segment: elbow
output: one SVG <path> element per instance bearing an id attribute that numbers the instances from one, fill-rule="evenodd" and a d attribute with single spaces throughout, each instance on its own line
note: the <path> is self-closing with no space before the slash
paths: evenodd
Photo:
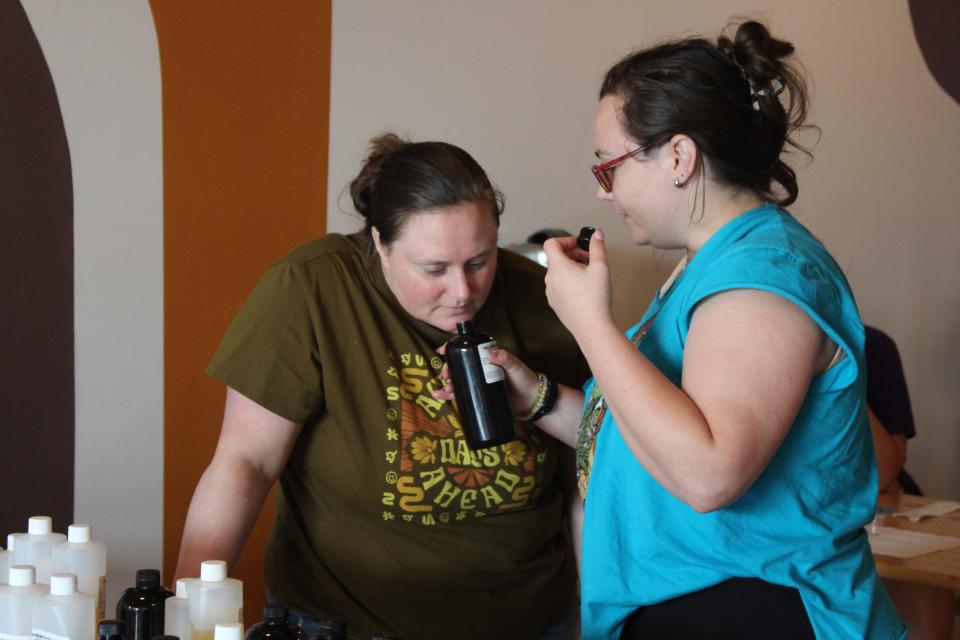
<path id="1" fill-rule="evenodd" d="M 708 482 L 689 488 L 681 498 L 686 504 L 699 513 L 709 513 L 723 508 L 733 503 L 742 493 L 741 489 L 718 482 Z"/>

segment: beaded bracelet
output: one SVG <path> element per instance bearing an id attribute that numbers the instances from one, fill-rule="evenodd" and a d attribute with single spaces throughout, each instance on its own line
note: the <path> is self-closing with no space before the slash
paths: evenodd
<path id="1" fill-rule="evenodd" d="M 547 389 L 542 403 L 540 407 L 531 417 L 529 421 L 535 422 L 550 412 L 553 408 L 558 398 L 559 390 L 557 383 L 547 380 L 546 383 Z"/>
<path id="2" fill-rule="evenodd" d="M 515 416 L 518 421 L 529 422 L 537 412 L 541 410 L 545 398 L 547 394 L 548 380 L 544 374 L 538 372 L 538 386 L 532 404 L 528 410 Z"/>

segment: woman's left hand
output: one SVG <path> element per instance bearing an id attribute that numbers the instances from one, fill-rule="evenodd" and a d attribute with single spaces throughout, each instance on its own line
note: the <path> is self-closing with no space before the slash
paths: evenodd
<path id="1" fill-rule="evenodd" d="M 539 384 L 538 374 L 532 370 L 513 354 L 501 348 L 495 348 L 487 351 L 487 357 L 491 363 L 501 367 L 505 373 L 512 409 L 515 414 L 520 414 L 528 410 L 535 398 Z M 439 376 L 443 387 L 432 392 L 433 397 L 440 400 L 455 400 L 454 391 L 450 376 L 448 366 L 445 362 Z M 438 354 L 445 355 L 446 343 L 437 349 Z"/>
<path id="2" fill-rule="evenodd" d="M 549 266 L 545 280 L 548 302 L 562 322 L 579 341 L 579 337 L 600 323 L 613 321 L 611 308 L 612 298 L 609 270 L 602 230 L 598 228 L 591 238 L 589 248 L 589 263 L 582 263 L 583 252 L 577 247 L 576 237 L 551 238 L 545 242 L 544 247 Z"/>

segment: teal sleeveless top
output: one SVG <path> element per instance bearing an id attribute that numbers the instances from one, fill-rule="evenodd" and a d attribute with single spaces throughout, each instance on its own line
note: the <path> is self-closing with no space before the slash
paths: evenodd
<path id="1" fill-rule="evenodd" d="M 784 210 L 768 204 L 742 214 L 715 232 L 661 298 L 659 291 L 641 321 L 627 332 L 639 349 L 673 384 L 680 386 L 684 345 L 696 304 L 713 294 L 730 289 L 760 289 L 781 295 L 800 306 L 842 350 L 844 358 L 814 378 L 795 421 L 777 452 L 752 486 L 735 502 L 711 513 L 699 513 L 661 487 L 629 451 L 610 412 L 593 410 L 603 396 L 588 381 L 584 427 L 596 433 L 585 509 L 581 605 L 583 638 L 618 638 L 626 617 L 635 609 L 710 587 L 732 577 L 752 577 L 798 589 L 817 638 L 905 638 L 906 631 L 878 578 L 863 526 L 873 518 L 878 481 L 865 402 L 864 331 L 851 290 L 837 264 L 818 240 Z M 598 418 L 590 428 L 591 412 Z"/>

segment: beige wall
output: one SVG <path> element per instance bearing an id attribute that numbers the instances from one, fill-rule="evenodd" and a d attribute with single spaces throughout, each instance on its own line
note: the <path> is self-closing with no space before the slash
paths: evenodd
<path id="1" fill-rule="evenodd" d="M 652 1 L 578 0 L 474 2 L 437 0 L 334 2 L 328 229 L 334 231 L 354 230 L 358 220 L 337 210 L 339 196 L 358 167 L 368 137 L 390 127 L 419 139 L 446 139 L 471 150 L 506 194 L 508 207 L 502 226 L 502 241 L 511 243 L 544 226 L 576 229 L 587 222 L 607 227 L 614 255 L 616 314 L 624 326 L 636 320 L 675 257 L 634 248 L 617 234 L 619 222 L 594 196 L 592 128 L 596 94 L 604 69 L 629 50 L 666 36 L 696 32 L 711 34 L 738 14 L 764 18 L 775 32 L 795 42 L 815 82 L 813 119 L 824 131 L 812 165 L 799 167 L 801 195 L 792 212 L 829 246 L 850 278 L 866 321 L 883 327 L 898 341 L 905 363 L 919 434 L 910 447 L 908 467 L 929 494 L 960 498 L 960 397 L 956 392 L 960 369 L 960 288 L 956 286 L 954 259 L 960 252 L 960 224 L 955 199 L 956 148 L 960 142 L 960 107 L 937 86 L 927 70 L 915 41 L 906 2 L 856 0 L 800 3 L 770 0 L 754 11 L 728 0 Z M 338 206 L 349 211 L 349 197 L 342 196 Z"/>

